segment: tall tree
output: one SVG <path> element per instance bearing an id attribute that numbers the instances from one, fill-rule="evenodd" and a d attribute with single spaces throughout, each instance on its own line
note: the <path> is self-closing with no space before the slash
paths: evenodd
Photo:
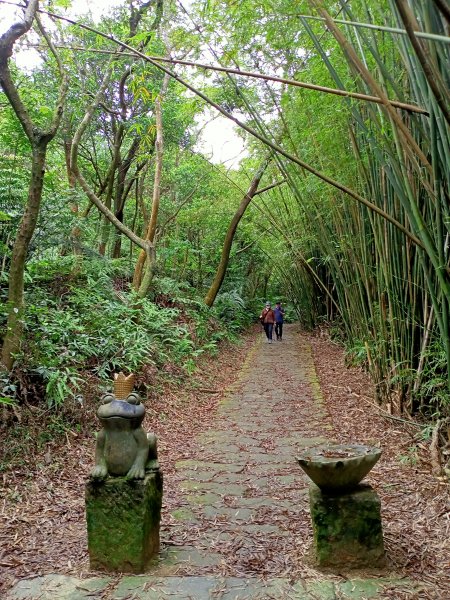
<path id="1" fill-rule="evenodd" d="M 26 207 L 19 226 L 13 248 L 8 283 L 8 313 L 6 333 L 3 343 L 2 354 L 2 362 L 7 371 L 12 368 L 15 354 L 19 351 L 22 331 L 24 292 L 24 272 L 28 248 L 37 223 L 41 202 L 45 170 L 45 163 L 48 144 L 52 141 L 56 134 L 62 118 L 64 104 L 68 87 L 68 78 L 58 54 L 37 15 L 39 4 L 38 0 L 30 0 L 24 11 L 23 21 L 15 22 L 0 38 L 0 84 L 28 139 L 31 147 L 31 174 Z M 15 43 L 30 30 L 35 21 L 38 29 L 45 40 L 56 63 L 60 79 L 59 95 L 51 121 L 46 127 L 41 127 L 35 122 L 20 95 L 11 73 L 9 62 Z"/>
<path id="2" fill-rule="evenodd" d="M 233 240 L 239 224 L 246 210 L 257 192 L 261 180 L 271 158 L 267 156 L 262 162 L 253 178 L 245 195 L 242 199 L 229 225 L 223 244 L 221 258 L 215 276 L 205 297 L 205 304 L 211 308 L 219 292 L 226 274 Z"/>

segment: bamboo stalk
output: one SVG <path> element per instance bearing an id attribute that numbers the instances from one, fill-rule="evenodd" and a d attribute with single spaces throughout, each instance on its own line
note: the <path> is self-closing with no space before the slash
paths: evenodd
<path id="1" fill-rule="evenodd" d="M 410 9 L 405 0 L 395 0 L 398 9 L 405 26 L 409 38 L 422 67 L 428 83 L 445 118 L 448 124 L 450 124 L 450 96 L 443 83 L 439 73 L 430 59 L 427 52 L 415 35 L 418 30 L 418 25 Z"/>
<path id="2" fill-rule="evenodd" d="M 318 85 L 306 82 L 269 75 L 233 68 L 206 64 L 193 61 L 183 60 L 151 55 L 144 55 L 149 59 L 160 62 L 189 66 L 252 78 L 260 79 L 285 84 L 290 86 L 297 87 L 360 100 L 380 104 L 384 103 L 382 99 L 376 96 Z M 119 54 L 115 51 L 86 48 L 78 46 L 57 45 L 56 47 L 69 50 L 114 55 L 118 57 L 129 57 L 137 59 L 141 57 L 132 52 L 123 52 Z M 389 103 L 395 107 L 410 112 L 421 114 L 428 115 L 427 109 L 407 103 L 389 99 Z M 40 47 L 35 44 L 30 44 L 29 47 Z"/>
<path id="3" fill-rule="evenodd" d="M 408 34 L 405 29 L 358 22 L 334 18 L 336 23 L 375 30 L 407 36 Z M 450 37 L 447 36 L 420 31 L 415 31 L 414 36 L 416 37 L 446 44 L 450 44 Z M 296 14 L 297 18 L 314 20 L 323 22 L 327 22 L 325 18 L 312 15 Z"/>

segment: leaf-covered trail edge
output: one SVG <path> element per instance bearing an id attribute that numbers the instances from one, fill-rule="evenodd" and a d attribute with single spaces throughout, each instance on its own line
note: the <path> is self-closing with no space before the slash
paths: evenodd
<path id="1" fill-rule="evenodd" d="M 384 541 L 389 564 L 395 569 L 414 580 L 428 583 L 433 591 L 431 596 L 424 592 L 423 598 L 450 599 L 450 491 L 448 482 L 434 476 L 431 471 L 430 454 L 430 439 L 424 439 L 419 428 L 391 419 L 374 402 L 374 387 L 367 375 L 359 369 L 346 367 L 342 348 L 325 337 L 309 335 L 320 385 L 333 426 L 335 440 L 342 442 L 358 441 L 379 444 L 383 451 L 381 459 L 369 476 L 370 482 L 380 496 Z"/>
<path id="2" fill-rule="evenodd" d="M 343 349 L 326 338 L 306 335 L 313 350 L 316 369 L 327 408 L 334 427 L 333 438 L 342 441 L 378 442 L 383 448 L 383 459 L 369 478 L 381 497 L 385 542 L 389 560 L 393 568 L 414 579 L 428 582 L 436 592 L 435 598 L 450 597 L 450 511 L 448 486 L 432 475 L 429 460 L 429 442 L 416 438 L 417 430 L 408 425 L 390 420 L 371 402 L 373 387 L 365 374 L 359 370 L 345 368 Z M 92 432 L 98 429 L 93 406 L 87 406 L 85 418 L 92 419 L 91 433 L 65 432 L 65 443 L 50 441 L 40 452 L 24 457 L 24 465 L 4 473 L 0 495 L 0 590 L 7 590 L 19 579 L 55 572 L 85 577 L 94 575 L 89 571 L 84 514 L 84 480 L 92 467 L 95 442 Z M 165 477 L 163 519 L 178 505 L 179 493 L 175 462 L 193 456 L 196 434 L 207 430 L 214 423 L 216 408 L 223 391 L 235 380 L 260 328 L 255 328 L 243 337 L 241 345 L 223 344 L 219 356 L 202 361 L 200 372 L 178 385 L 168 384 L 148 394 L 145 428 L 158 434 L 160 462 Z"/>
<path id="3" fill-rule="evenodd" d="M 77 407 L 83 427 L 82 433 L 68 430 L 38 450 L 35 443 L 29 439 L 30 450 L 27 454 L 27 439 L 20 440 L 23 446 L 23 458 L 20 465 L 1 474 L 0 504 L 0 591 L 7 590 L 19 579 L 52 573 L 69 574 L 83 577 L 94 575 L 89 569 L 84 504 L 84 481 L 93 466 L 95 445 L 94 433 L 100 428 L 94 412 L 99 397 L 86 391 L 84 408 Z M 202 358 L 198 371 L 193 376 L 182 378 L 176 365 L 167 365 L 176 377 L 172 382 L 159 378 L 153 367 L 144 368 L 137 383 L 144 379 L 149 386 L 146 403 L 145 431 L 154 431 L 158 437 L 159 462 L 164 475 L 163 521 L 169 509 L 177 505 L 178 495 L 174 477 L 176 462 L 191 455 L 190 448 L 197 434 L 208 428 L 215 415 L 215 410 L 223 391 L 237 375 L 240 366 L 254 342 L 254 331 L 248 331 L 238 345 L 227 342 L 221 342 L 219 356 Z M 37 430 L 30 429 L 29 437 L 37 436 Z"/>

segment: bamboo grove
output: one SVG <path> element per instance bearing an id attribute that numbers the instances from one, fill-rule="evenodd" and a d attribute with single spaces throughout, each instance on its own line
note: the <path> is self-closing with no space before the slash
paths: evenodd
<path id="1" fill-rule="evenodd" d="M 38 128 L 39 118 L 30 104 L 16 104 L 14 111 L 33 149 L 43 159 L 36 166 L 37 179 L 54 136 L 64 151 L 59 177 L 68 177 L 60 194 L 66 198 L 72 214 L 63 224 L 71 241 L 81 239 L 115 261 L 127 256 L 134 262 L 129 284 L 141 303 L 153 291 L 160 275 L 184 282 L 189 262 L 181 257 L 194 238 L 198 274 L 189 277 L 191 286 L 210 308 L 221 290 L 244 304 L 262 300 L 271 291 L 289 299 L 304 327 L 327 326 L 347 347 L 349 361 L 366 367 L 377 385 L 377 398 L 396 412 L 441 417 L 450 413 L 450 286 L 449 135 L 450 11 L 445 0 L 353 0 L 330 0 L 201 1 L 185 6 L 177 0 L 144 3 L 134 2 L 100 24 L 68 18 L 62 9 L 34 1 L 26 8 L 30 17 L 21 35 L 34 26 L 40 37 L 39 45 L 32 36 L 27 43 L 46 53 L 44 79 L 51 71 L 56 91 L 35 100 L 53 107 L 53 129 Z M 215 167 L 203 158 L 192 159 L 198 117 L 206 108 L 233 121 L 246 141 L 249 155 L 233 171 Z M 10 295 L 3 361 L 10 370 L 20 345 L 25 265 L 14 297 Z M 6 69 L 15 39 L 2 37 L 2 86 L 12 107 L 16 101 L 13 75 Z M 225 209 L 218 218 L 213 202 Z M 36 222 L 40 203 L 34 198 Z M 11 272 L 20 266 L 13 256 Z M 54 29 L 42 26 L 46 18 Z"/>
<path id="2" fill-rule="evenodd" d="M 324 317 L 342 325 L 351 360 L 365 364 L 376 382 L 379 400 L 389 402 L 392 409 L 399 412 L 425 411 L 439 415 L 448 410 L 450 361 L 449 296 L 449 100 L 449 12 L 439 2 L 335 2 L 327 8 L 321 1 L 313 0 L 307 3 L 288 3 L 248 4 L 248 31 L 243 24 L 238 35 L 246 50 L 233 53 L 234 67 L 254 69 L 269 64 L 273 55 L 285 78 L 295 73 L 294 79 L 311 78 L 311 84 L 329 80 L 335 88 L 381 99 L 377 102 L 359 102 L 347 96 L 340 105 L 330 97 L 311 98 L 311 93 L 285 85 L 276 93 L 267 86 L 263 92 L 271 114 L 279 114 L 274 120 L 260 119 L 250 100 L 242 99 L 257 130 L 271 140 L 282 139 L 282 146 L 295 156 L 279 152 L 275 159 L 288 185 L 273 190 L 271 201 L 262 202 L 273 235 L 282 239 L 286 259 L 279 264 L 279 279 L 289 282 L 290 296 L 296 299 L 300 317 L 305 324 L 315 324 Z M 348 186 L 376 205 L 370 207 L 324 185 L 310 169 L 298 169 L 299 158 L 325 173 L 335 172 L 334 182 L 348 180 Z M 277 43 L 277 53 L 244 37 L 251 29 L 251 19 L 263 23 L 269 41 L 270 23 L 282 40 Z M 306 57 L 301 68 L 296 67 L 287 40 L 299 28 Z M 399 110 L 390 103 L 391 98 L 420 107 L 422 111 Z M 340 26 L 332 19 L 331 12 L 338 13 Z M 245 9 L 241 3 L 239 10 L 241 23 Z"/>
<path id="3" fill-rule="evenodd" d="M 393 216 L 418 238 L 414 242 L 384 218 L 343 196 L 320 188 L 289 166 L 287 171 L 292 181 L 288 191 L 279 191 L 274 206 L 283 203 L 283 194 L 290 197 L 289 217 L 283 219 L 278 208 L 274 217 L 297 252 L 292 271 L 287 265 L 284 272 L 290 279 L 291 293 L 303 298 L 302 309 L 313 323 L 322 313 L 324 305 L 317 305 L 318 296 L 326 306 L 327 315 L 342 322 L 352 359 L 366 365 L 377 384 L 380 399 L 389 399 L 395 410 L 413 412 L 420 409 L 438 413 L 448 410 L 448 378 L 450 362 L 449 325 L 449 165 L 448 108 L 449 40 L 441 42 L 448 30 L 448 17 L 434 2 L 389 2 L 376 12 L 376 24 L 399 28 L 403 34 L 390 34 L 363 27 L 375 9 L 370 2 L 334 4 L 341 9 L 340 19 L 353 24 L 339 28 L 321 2 L 310 2 L 327 26 L 327 33 L 307 16 L 298 16 L 311 41 L 313 50 L 320 57 L 336 87 L 346 90 L 351 76 L 357 91 L 410 102 L 425 109 L 426 115 L 396 110 L 387 104 L 379 105 L 346 100 L 347 112 L 341 124 L 347 128 L 347 139 L 339 139 L 347 146 L 339 148 L 328 139 L 338 167 L 351 169 L 351 179 L 362 193 L 386 213 Z M 308 110 L 300 97 L 288 93 L 284 99 L 287 128 L 300 153 L 305 124 L 294 117 L 301 109 Z M 332 158 L 318 137 L 316 160 L 324 165 Z M 415 30 L 444 36 L 439 41 L 415 38 Z M 346 73 L 338 68 L 337 54 L 346 64 Z M 430 77 L 423 66 L 423 57 L 427 61 Z M 330 50 L 331 35 L 337 44 Z M 347 168 L 339 153 L 346 156 Z M 429 77 L 437 84 L 433 90 Z"/>
<path id="4" fill-rule="evenodd" d="M 429 115 L 394 114 L 366 105 L 351 108 L 349 134 L 361 184 L 369 197 L 376 198 L 386 212 L 396 215 L 421 241 L 422 245 L 414 244 L 391 225 L 357 206 L 336 216 L 335 229 L 340 240 L 338 253 L 332 253 L 330 247 L 322 246 L 322 252 L 331 257 L 330 268 L 340 307 L 352 306 L 350 312 L 344 309 L 341 314 L 353 345 L 361 351 L 363 342 L 368 366 L 379 386 L 380 397 L 389 396 L 399 410 L 416 411 L 419 407 L 439 411 L 447 404 L 450 360 L 449 325 L 449 211 L 448 180 L 450 161 L 448 129 L 449 121 L 438 100 L 438 92 L 443 94 L 443 106 L 450 107 L 448 87 L 449 44 L 419 41 L 420 48 L 426 58 L 440 92 L 433 91 L 422 67 L 419 53 L 406 36 L 398 36 L 394 43 L 398 52 L 383 56 L 376 34 L 356 27 L 349 35 L 353 48 L 365 48 L 356 59 L 346 48 L 340 34 L 336 38 L 347 59 L 351 71 L 360 73 L 360 84 L 374 92 L 381 86 L 400 99 L 405 98 L 426 109 Z M 389 3 L 389 14 L 396 17 L 396 26 L 408 30 L 422 30 L 441 34 L 445 33 L 445 18 L 434 3 L 413 2 L 410 6 L 404 1 Z M 367 64 L 373 64 L 379 78 L 373 82 L 365 74 Z M 353 21 L 355 16 L 349 7 L 343 6 L 343 17 Z M 320 52 L 320 42 L 310 29 L 311 38 Z M 327 65 L 338 87 L 340 83 L 331 65 Z M 323 240 L 331 238 L 325 229 Z M 331 32 L 336 33 L 326 15 Z M 370 7 L 363 5 L 367 15 Z"/>

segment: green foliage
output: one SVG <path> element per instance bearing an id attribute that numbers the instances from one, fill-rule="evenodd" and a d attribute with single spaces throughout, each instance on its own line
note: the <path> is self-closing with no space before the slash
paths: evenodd
<path id="1" fill-rule="evenodd" d="M 436 418 L 444 418 L 450 415 L 450 396 L 447 386 L 447 379 L 448 375 L 445 349 L 439 341 L 435 340 L 435 342 L 428 347 L 424 358 L 425 372 L 421 374 L 420 384 L 418 385 L 414 394 L 415 399 L 424 412 L 429 416 Z"/>
<path id="2" fill-rule="evenodd" d="M 192 151 L 196 133 L 195 118 L 204 108 L 198 100 L 186 95 L 180 85 L 170 79 L 167 89 L 162 90 L 163 74 L 147 63 L 119 56 L 110 64 L 108 55 L 92 52 L 86 70 L 86 53 L 57 49 L 71 81 L 58 143 L 49 147 L 40 214 L 28 254 L 24 322 L 25 343 L 16 358 L 12 385 L 21 384 L 1 397 L 21 400 L 31 388 L 37 400 L 44 398 L 49 407 L 59 407 L 76 396 L 86 372 L 107 381 L 114 370 L 138 371 L 148 365 L 158 368 L 172 362 L 191 374 L 203 353 L 216 353 L 219 340 L 233 336 L 255 316 L 245 307 L 260 283 L 245 286 L 252 267 L 257 269 L 262 254 L 255 248 L 231 262 L 222 297 L 212 312 L 201 301 L 217 267 L 224 233 L 249 179 L 245 174 L 232 177 L 224 167 L 216 167 Z M 108 68 L 112 78 L 82 140 L 79 165 L 90 186 L 116 211 L 123 201 L 123 221 L 138 233 L 145 230 L 144 210 L 151 195 L 154 174 L 155 98 L 161 95 L 164 136 L 164 163 L 155 278 L 149 298 L 138 300 L 129 290 L 137 249 L 130 247 L 88 204 L 80 187 L 69 186 L 65 151 Z M 8 110 L 0 116 L 0 152 L 5 159 L 0 166 L 1 211 L 11 233 L 0 237 L 6 260 L 2 262 L 0 296 L 3 301 L 7 294 L 8 258 L 25 201 L 30 173 L 30 148 L 12 110 Z M 31 73 L 13 69 L 31 116 L 43 128 L 51 118 L 58 87 L 54 60 L 50 54 Z M 153 6 L 142 12 L 135 35 L 131 36 L 129 7 L 121 6 L 95 26 L 146 50 L 149 54 L 166 54 L 166 43 L 156 30 L 149 35 L 154 16 Z M 106 42 L 97 34 L 61 24 L 67 44 L 102 50 Z M 255 242 L 250 225 L 236 236 L 236 247 L 244 250 Z M 242 106 L 233 96 L 233 85 L 217 90 L 221 102 Z M 1 304 L 0 335 L 5 334 L 6 303 Z M 128 257 L 112 261 L 101 258 L 100 253 Z M 113 168 L 117 169 L 108 193 L 107 179 Z M 168 33 L 177 40 L 179 22 Z M 124 174 L 123 188 L 119 184 L 119 171 Z M 56 6 L 65 8 L 63 0 Z"/>
<path id="3" fill-rule="evenodd" d="M 0 372 L 0 405 L 9 406 L 14 406 L 16 403 L 15 398 L 17 390 L 17 386 L 13 383 L 8 375 Z"/>
<path id="4" fill-rule="evenodd" d="M 220 318 L 230 324 L 231 328 L 236 331 L 240 331 L 254 321 L 255 317 L 255 313 L 249 310 L 248 306 L 237 290 L 232 290 L 232 291 L 219 294 L 214 305 L 214 311 Z"/>
<path id="5" fill-rule="evenodd" d="M 116 291 L 114 281 L 118 278 L 130 278 L 125 260 L 85 259 L 69 256 L 29 262 L 28 269 L 27 304 L 25 315 L 25 329 L 27 340 L 20 355 L 16 357 L 16 368 L 32 377 L 37 376 L 43 385 L 46 403 L 50 407 L 59 407 L 77 394 L 85 376 L 89 372 L 104 381 L 110 381 L 116 371 L 135 372 L 148 365 L 159 368 L 169 363 L 177 364 L 189 374 L 195 370 L 199 356 L 217 352 L 217 342 L 232 335 L 247 322 L 241 313 L 243 300 L 232 297 L 240 311 L 231 313 L 222 308 L 221 318 L 214 316 L 186 285 L 164 278 L 155 282 L 154 298 L 163 305 L 170 291 L 170 306 L 162 306 L 149 299 L 139 300 L 126 290 Z M 20 391 L 12 381 L 6 379 L 0 393 L 5 404 L 20 400 Z"/>
<path id="6" fill-rule="evenodd" d="M 218 340 L 231 336 L 254 320 L 265 298 L 291 300 L 290 316 L 296 315 L 306 328 L 331 322 L 334 336 L 345 342 L 349 361 L 368 369 L 385 398 L 392 394 L 407 398 L 408 410 L 447 415 L 450 355 L 450 283 L 443 267 L 449 262 L 448 137 L 443 117 L 407 37 L 350 25 L 342 29 L 357 55 L 387 96 L 425 107 L 427 116 L 397 111 L 404 124 L 403 132 L 381 105 L 298 88 L 209 72 L 199 75 L 188 69 L 183 75 L 218 103 L 315 168 L 353 189 L 403 224 L 420 240 L 423 250 L 406 239 L 403 233 L 328 183 L 278 155 L 270 165 L 260 186 L 285 182 L 253 200 L 236 232 L 225 279 L 213 310 L 207 310 L 202 302 L 219 262 L 226 229 L 264 151 L 259 142 L 247 140 L 250 154 L 236 170 L 214 165 L 195 152 L 200 123 L 212 115 L 197 98 L 172 79 L 163 90 L 164 75 L 153 66 L 120 52 L 111 63 L 109 54 L 58 49 L 71 82 L 58 143 L 49 148 L 40 217 L 28 254 L 25 326 L 27 342 L 15 368 L 40 379 L 49 406 L 60 405 L 77 392 L 80 374 L 86 370 L 106 381 L 116 369 L 134 370 L 174 362 L 190 374 L 204 352 L 216 352 Z M 243 0 L 237 3 L 208 1 L 192 4 L 190 21 L 172 4 L 166 6 L 164 30 L 152 30 L 155 15 L 153 3 L 145 9 L 135 30 L 131 31 L 130 5 L 124 4 L 104 16 L 96 27 L 152 54 L 165 55 L 169 45 L 177 55 L 200 56 L 209 46 L 224 65 L 273 74 L 356 92 L 376 94 L 344 52 L 322 22 L 293 16 L 291 2 L 280 0 L 270 3 Z M 108 69 L 112 78 L 81 141 L 79 164 L 91 188 L 139 236 L 146 230 L 155 174 L 155 98 L 162 97 L 164 151 L 154 279 L 149 297 L 139 302 L 129 290 L 137 250 L 89 205 L 81 188 L 68 186 L 65 150 Z M 30 148 L 14 112 L 8 108 L 0 113 L 0 255 L 0 300 L 5 301 L 11 249 L 27 196 Z M 53 57 L 43 49 L 44 60 L 30 73 L 11 66 L 25 104 L 38 126 L 47 126 L 56 102 L 58 78 Z M 392 0 L 341 3 L 342 17 L 351 21 L 403 26 Z M 113 47 L 97 34 L 61 24 L 64 31 L 50 34 L 71 44 L 99 51 Z M 434 3 L 409 2 L 422 29 L 442 33 L 443 26 Z M 448 45 L 430 42 L 430 60 L 447 84 Z M 0 392 L 3 403 L 20 397 L 20 389 Z M 299 2 L 295 13 L 309 14 L 309 2 Z M 4 331 L 6 304 L 0 310 L 0 334 Z M 70 0 L 58 0 L 55 7 L 66 8 Z M 424 165 L 418 147 L 432 166 Z M 100 254 L 123 258 L 103 259 Z"/>
<path id="7" fill-rule="evenodd" d="M 419 459 L 416 446 L 412 446 L 408 448 L 407 454 L 399 456 L 399 461 L 402 465 L 409 466 L 415 466 L 419 463 Z"/>

